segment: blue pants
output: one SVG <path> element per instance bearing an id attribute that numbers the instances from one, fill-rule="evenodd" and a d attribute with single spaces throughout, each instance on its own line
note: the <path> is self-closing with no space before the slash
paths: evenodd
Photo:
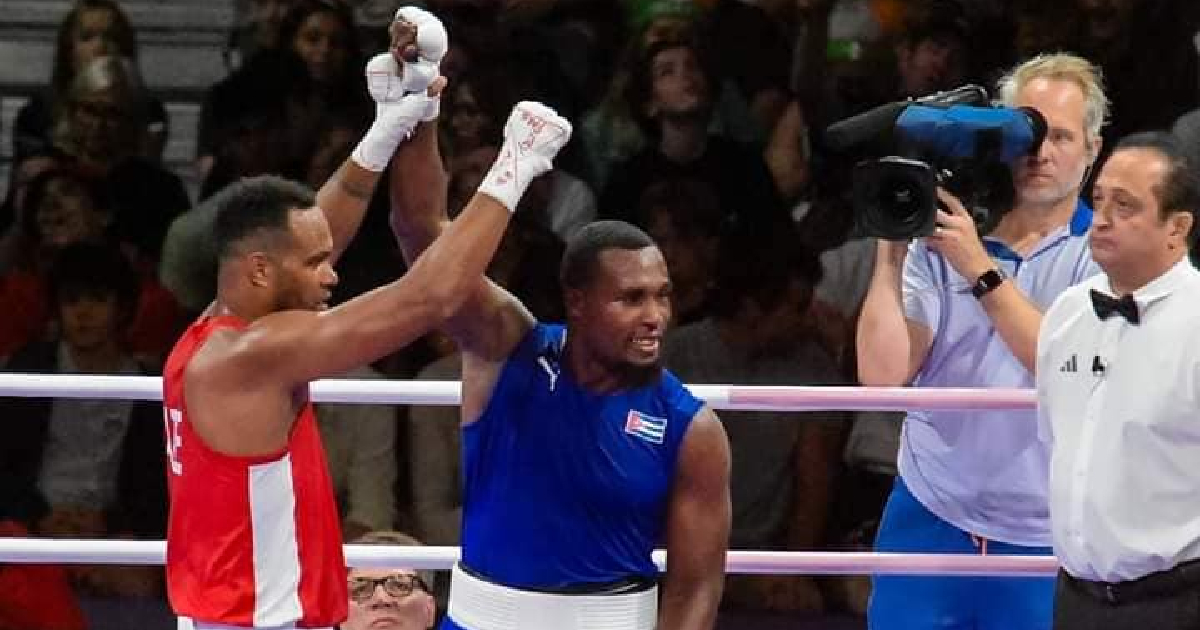
<path id="1" fill-rule="evenodd" d="M 1052 624 L 1055 581 L 1053 577 L 954 577 L 886 575 L 874 577 L 868 612 L 868 628 L 874 630 L 1049 630 Z M 876 552 L 980 554 L 980 548 L 969 534 L 940 519 L 924 507 L 911 493 L 898 476 L 885 508 L 876 543 Z M 998 555 L 1051 555 L 1051 548 L 1022 546 L 987 540 L 987 553 Z"/>

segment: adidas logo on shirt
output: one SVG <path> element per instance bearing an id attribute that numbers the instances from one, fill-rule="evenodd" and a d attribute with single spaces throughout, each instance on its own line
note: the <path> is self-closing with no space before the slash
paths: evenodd
<path id="1" fill-rule="evenodd" d="M 1078 372 L 1077 356 L 1073 354 L 1060 368 L 1060 372 L 1069 373 L 1074 373 Z"/>

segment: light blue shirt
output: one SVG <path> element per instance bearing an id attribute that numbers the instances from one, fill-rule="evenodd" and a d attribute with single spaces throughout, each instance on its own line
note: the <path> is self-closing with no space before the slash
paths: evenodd
<path id="1" fill-rule="evenodd" d="M 1039 436 L 1036 411 L 909 412 L 904 422 L 898 464 L 900 474 L 915 497 L 935 515 L 961 529 L 987 539 L 1029 546 L 1049 546 L 1051 541 L 1047 494 L 1050 444 Z M 933 343 L 912 384 L 918 387 L 1031 388 L 1035 379 L 1013 354 L 970 289 L 974 281 L 961 277 L 944 258 L 918 239 L 910 247 L 903 274 L 903 295 L 906 318 L 925 325 L 933 332 Z M 1048 235 L 1024 258 L 999 241 L 986 237 L 983 244 L 997 264 L 1040 311 L 1045 311 L 1061 292 L 1100 271 L 1092 259 L 1086 236 L 1093 213 L 1081 200 L 1069 224 Z"/>

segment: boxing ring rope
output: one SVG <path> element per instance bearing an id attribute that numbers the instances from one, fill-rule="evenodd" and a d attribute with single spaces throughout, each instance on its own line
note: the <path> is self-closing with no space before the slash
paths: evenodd
<path id="1" fill-rule="evenodd" d="M 688 385 L 689 390 L 717 410 L 804 411 L 831 410 L 851 411 L 952 410 L 1006 410 L 1035 408 L 1036 400 L 1033 390 L 1022 389 L 912 388 L 904 387 Z M 161 400 L 161 377 L 61 374 L 11 374 L 0 374 L 0 396 L 143 400 Z M 395 404 L 452 406 L 460 403 L 460 384 L 456 381 L 346 380 L 331 379 L 315 381 L 311 387 L 312 401 L 330 403 Z"/>
<path id="2" fill-rule="evenodd" d="M 726 569 L 729 573 L 750 574 L 841 575 L 867 574 L 985 576 L 1046 576 L 1055 574 L 1058 566 L 1053 556 L 986 556 L 939 554 L 898 554 L 859 552 L 782 552 L 733 550 L 728 553 Z M 21 563 L 160 565 L 165 561 L 165 541 L 152 541 L 0 538 L 0 562 Z M 448 570 L 459 557 L 459 547 L 396 547 L 354 544 L 345 546 L 347 565 L 359 567 L 404 567 L 422 570 Z M 655 551 L 654 559 L 660 568 L 665 567 L 665 552 Z"/>
<path id="3" fill-rule="evenodd" d="M 716 409 L 782 411 L 842 410 L 849 411 L 955 410 L 1031 410 L 1037 405 L 1033 390 L 1007 389 L 688 385 L 694 394 Z M 1047 576 L 1055 574 L 1059 565 L 1053 556 L 984 556 L 949 554 L 904 554 L 861 552 L 784 552 L 731 550 L 726 558 L 728 573 L 828 575 L 863 574 L 985 576 Z M 0 538 L 0 563 L 111 564 L 162 565 L 165 560 L 165 541 L 154 541 Z M 0 373 L 0 396 L 141 400 L 162 400 L 161 377 Z M 331 379 L 313 382 L 311 390 L 313 402 L 377 404 L 459 405 L 460 383 L 456 381 L 351 380 Z M 458 547 L 400 547 L 346 545 L 346 562 L 351 566 L 401 566 L 424 570 L 449 569 L 459 556 Z M 658 550 L 653 558 L 660 567 L 665 566 L 665 552 Z"/>

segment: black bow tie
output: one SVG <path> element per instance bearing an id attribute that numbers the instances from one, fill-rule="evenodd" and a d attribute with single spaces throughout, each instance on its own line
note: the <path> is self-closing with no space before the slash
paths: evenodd
<path id="1" fill-rule="evenodd" d="M 1090 293 L 1093 307 L 1096 314 L 1101 320 L 1105 320 L 1115 313 L 1119 314 L 1132 324 L 1139 324 L 1140 317 L 1137 305 L 1131 293 L 1118 299 L 1093 289 Z"/>

